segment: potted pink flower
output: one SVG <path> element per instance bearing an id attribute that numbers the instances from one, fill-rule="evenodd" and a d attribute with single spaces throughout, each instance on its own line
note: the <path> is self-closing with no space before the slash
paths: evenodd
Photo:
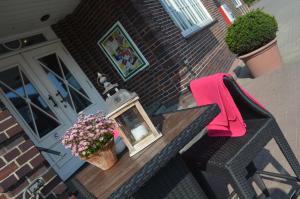
<path id="1" fill-rule="evenodd" d="M 63 145 L 71 150 L 73 155 L 78 156 L 82 159 L 102 169 L 102 170 L 106 170 L 112 167 L 116 163 L 117 159 L 115 151 L 114 138 L 114 133 L 115 125 L 112 120 L 107 118 L 101 113 L 95 113 L 97 114 L 87 115 L 81 114 L 78 118 L 77 122 L 69 129 L 65 133 L 61 141 Z"/>

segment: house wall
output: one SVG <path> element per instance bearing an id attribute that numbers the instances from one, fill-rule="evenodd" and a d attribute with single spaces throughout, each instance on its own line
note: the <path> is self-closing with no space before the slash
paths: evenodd
<path id="1" fill-rule="evenodd" d="M 96 86 L 96 72 L 100 71 L 108 75 L 112 82 L 117 82 L 123 87 L 136 92 L 140 95 L 143 105 L 148 106 L 176 98 L 187 91 L 186 87 L 191 79 L 219 72 L 227 71 L 235 57 L 227 48 L 223 40 L 227 26 L 218 12 L 213 0 L 202 0 L 203 4 L 214 19 L 214 23 L 188 38 L 183 38 L 180 32 L 161 5 L 159 0 L 84 0 L 72 14 L 53 26 L 53 28 L 73 57 Z M 4 107 L 0 105 L 0 199 L 13 198 L 22 198 L 22 191 L 30 182 L 38 177 L 42 177 L 46 181 L 46 185 L 41 193 L 47 198 L 64 198 L 66 193 L 66 186 L 59 178 L 14 119 Z M 128 81 L 124 83 L 96 44 L 100 38 L 118 19 L 120 21 L 151 65 Z"/>
<path id="2" fill-rule="evenodd" d="M 6 110 L 0 108 L 0 199 L 22 199 L 22 195 L 24 190 L 29 184 L 31 182 L 37 178 L 40 177 L 46 182 L 45 187 L 41 190 L 41 194 L 48 199 L 59 197 L 66 198 L 65 191 L 67 187 L 56 174 L 54 170 L 49 165 L 18 124 L 13 116 Z"/>
<path id="3" fill-rule="evenodd" d="M 53 29 L 69 51 L 91 80 L 95 83 L 97 71 L 107 74 L 112 82 L 117 82 L 121 86 L 138 93 L 144 106 L 162 103 L 179 96 L 187 91 L 186 87 L 191 79 L 219 72 L 227 72 L 235 57 L 228 49 L 224 41 L 224 37 L 227 27 L 222 17 L 219 13 L 215 2 L 211 0 L 202 0 L 202 2 L 215 21 L 209 26 L 187 38 L 182 37 L 180 30 L 178 29 L 163 8 L 159 0 L 112 0 L 108 1 L 100 0 L 86 0 L 81 2 L 75 11 L 57 24 L 53 25 Z M 117 73 L 97 45 L 97 42 L 118 19 L 121 22 L 150 64 L 151 65 L 126 82 L 122 81 Z"/>

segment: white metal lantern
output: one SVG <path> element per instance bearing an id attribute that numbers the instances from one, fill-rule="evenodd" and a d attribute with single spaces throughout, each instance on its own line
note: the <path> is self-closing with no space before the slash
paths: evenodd
<path id="1" fill-rule="evenodd" d="M 106 90 L 102 93 L 107 96 L 106 101 L 109 111 L 107 117 L 111 118 L 118 124 L 119 132 L 125 144 L 129 150 L 129 155 L 132 156 L 140 151 L 149 145 L 162 136 L 161 132 L 158 132 L 150 119 L 140 103 L 139 98 L 136 93 L 132 93 L 124 89 L 118 89 L 116 84 L 112 84 L 106 81 L 106 79 L 102 74 L 98 74 L 99 82 L 104 85 L 105 89 Z M 114 91 L 113 95 L 111 91 Z"/>

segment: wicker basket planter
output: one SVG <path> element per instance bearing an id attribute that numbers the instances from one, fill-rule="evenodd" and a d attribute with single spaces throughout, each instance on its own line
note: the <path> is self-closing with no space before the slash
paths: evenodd
<path id="1" fill-rule="evenodd" d="M 106 145 L 103 150 L 100 150 L 95 153 L 94 153 L 87 158 L 81 157 L 82 160 L 86 161 L 95 166 L 103 170 L 107 170 L 111 168 L 117 161 L 117 158 L 115 150 L 115 145 L 113 140 Z"/>
<path id="2" fill-rule="evenodd" d="M 277 44 L 277 40 L 276 38 L 270 42 L 269 43 L 254 51 L 244 55 L 240 56 L 239 58 L 244 61 L 244 62 L 247 66 L 251 72 L 254 77 L 257 77 L 269 72 L 270 72 L 281 67 L 282 65 L 282 61 L 280 53 Z"/>

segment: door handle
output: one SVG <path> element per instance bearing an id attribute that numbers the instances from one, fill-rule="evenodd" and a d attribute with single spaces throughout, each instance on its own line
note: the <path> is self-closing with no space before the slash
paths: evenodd
<path id="1" fill-rule="evenodd" d="M 57 93 L 55 95 L 60 97 L 61 98 L 60 102 L 63 103 L 64 103 L 64 107 L 66 108 L 67 107 L 66 103 L 67 103 L 65 99 L 60 92 L 60 91 L 57 90 Z"/>
<path id="2" fill-rule="evenodd" d="M 60 96 L 61 100 L 60 102 L 62 103 L 66 101 L 65 100 L 61 93 L 58 91 L 57 92 L 55 95 L 58 96 Z"/>
<path id="3" fill-rule="evenodd" d="M 61 152 L 46 148 L 42 147 L 37 147 L 38 150 L 41 151 L 55 155 L 60 156 L 61 156 Z"/>
<path id="4" fill-rule="evenodd" d="M 58 106 L 56 102 L 51 95 L 48 95 L 48 100 L 52 102 L 54 107 L 57 107 Z"/>

